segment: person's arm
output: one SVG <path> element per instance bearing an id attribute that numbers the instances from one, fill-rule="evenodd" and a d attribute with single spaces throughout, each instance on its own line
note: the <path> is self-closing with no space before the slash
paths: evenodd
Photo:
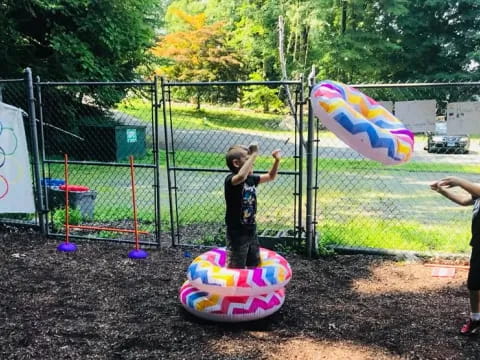
<path id="1" fill-rule="evenodd" d="M 431 184 L 430 186 L 432 190 L 436 191 L 445 197 L 454 202 L 460 205 L 465 206 L 473 204 L 473 197 L 471 193 L 466 193 L 460 194 L 450 190 L 448 186 L 442 185 L 444 180 L 444 179 Z"/>
<path id="2" fill-rule="evenodd" d="M 456 187 L 460 187 L 469 193 L 473 197 L 475 198 L 480 197 L 480 184 L 472 182 L 462 178 L 456 177 L 446 177 L 448 178 L 441 179 L 438 183 L 439 186 L 444 186 L 448 188 Z"/>
<path id="3" fill-rule="evenodd" d="M 253 166 L 255 162 L 258 152 L 258 146 L 256 145 L 250 145 L 249 148 L 249 154 L 250 154 L 248 159 L 243 165 L 240 169 L 238 173 L 233 176 L 231 181 L 233 186 L 235 186 L 241 183 L 245 182 L 248 176 L 253 170 Z"/>
<path id="4" fill-rule="evenodd" d="M 274 162 L 272 166 L 272 167 L 267 174 L 263 174 L 260 176 L 259 183 L 263 183 L 267 182 L 272 181 L 276 178 L 281 158 L 281 154 L 279 149 L 272 151 L 272 157 L 274 158 Z"/>

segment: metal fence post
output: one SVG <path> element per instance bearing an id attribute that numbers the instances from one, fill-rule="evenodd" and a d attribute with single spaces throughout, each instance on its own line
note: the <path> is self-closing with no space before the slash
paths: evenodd
<path id="1" fill-rule="evenodd" d="M 161 104 L 163 112 L 164 129 L 165 143 L 165 154 L 166 164 L 167 178 L 168 190 L 169 202 L 170 222 L 171 244 L 175 247 L 175 225 L 173 208 L 172 185 L 172 181 L 170 173 L 171 166 L 170 161 L 170 153 L 169 140 L 167 119 L 166 98 L 165 82 L 163 76 L 160 80 L 160 82 L 162 93 Z M 177 228 L 177 236 L 178 234 L 178 226 Z M 178 224 L 178 217 L 177 219 L 177 226 Z M 170 141 L 174 141 L 171 138 Z M 172 124 L 169 125 L 172 126 Z"/>
<path id="2" fill-rule="evenodd" d="M 41 184 L 40 167 L 40 161 L 39 146 L 36 122 L 35 99 L 34 94 L 33 81 L 31 69 L 27 67 L 25 70 L 25 76 L 28 104 L 28 112 L 31 128 L 32 146 L 33 158 L 35 190 L 36 194 L 36 206 L 39 220 L 40 228 L 42 235 L 46 235 L 46 227 L 43 196 Z"/>
<path id="3" fill-rule="evenodd" d="M 310 95 L 307 99 L 308 107 L 308 113 L 307 136 L 306 159 L 306 168 L 307 172 L 306 187 L 306 235 L 307 255 L 310 259 L 312 256 L 312 250 L 314 246 L 313 239 L 314 230 L 313 227 L 313 200 L 312 196 L 313 186 L 313 136 L 314 130 L 313 121 L 313 117 L 311 109 L 311 104 Z"/>
<path id="4" fill-rule="evenodd" d="M 153 95 L 152 102 L 153 100 L 152 108 L 153 114 L 152 118 L 153 124 L 153 133 L 154 138 L 153 145 L 154 149 L 155 177 L 154 183 L 155 185 L 155 219 L 156 223 L 155 228 L 155 235 L 158 242 L 157 247 L 161 248 L 161 206 L 160 195 L 161 197 L 160 188 L 160 164 L 159 127 L 158 122 L 159 118 L 158 113 L 158 109 L 161 105 L 158 98 L 158 91 L 159 85 L 157 76 L 155 75 L 153 85 Z"/>

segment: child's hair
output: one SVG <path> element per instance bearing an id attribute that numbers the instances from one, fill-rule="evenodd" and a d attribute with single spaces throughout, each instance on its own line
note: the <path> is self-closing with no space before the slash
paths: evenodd
<path id="1" fill-rule="evenodd" d="M 228 167 L 233 173 L 236 173 L 240 170 L 233 165 L 233 160 L 238 159 L 240 159 L 242 155 L 244 155 L 243 151 L 247 151 L 248 153 L 248 147 L 247 147 L 243 145 L 232 145 L 228 150 L 226 154 L 226 163 Z"/>

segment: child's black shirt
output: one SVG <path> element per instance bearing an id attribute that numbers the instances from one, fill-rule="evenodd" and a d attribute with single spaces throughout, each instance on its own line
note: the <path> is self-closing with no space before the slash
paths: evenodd
<path id="1" fill-rule="evenodd" d="M 257 175 L 249 175 L 244 182 L 234 186 L 231 181 L 235 174 L 231 172 L 225 179 L 224 187 L 226 206 L 225 224 L 230 228 L 254 228 L 256 223 L 255 218 L 257 207 L 256 187 L 259 183 L 261 177 Z"/>

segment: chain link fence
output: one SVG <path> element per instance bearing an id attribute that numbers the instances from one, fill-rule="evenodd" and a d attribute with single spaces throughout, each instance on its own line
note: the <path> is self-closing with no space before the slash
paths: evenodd
<path id="1" fill-rule="evenodd" d="M 133 156 L 138 229 L 148 233 L 140 235 L 140 244 L 159 245 L 161 216 L 160 205 L 160 181 L 158 143 L 158 124 L 155 107 L 156 93 L 154 83 L 64 83 L 37 82 L 37 94 L 42 133 L 41 137 L 44 154 L 43 186 L 48 214 L 48 236 L 64 236 L 65 194 L 62 187 L 67 175 L 69 185 L 81 186 L 80 191 L 69 192 L 69 201 L 71 205 L 70 224 L 91 227 L 87 229 L 72 228 L 71 236 L 75 237 L 131 243 L 135 240 L 132 232 L 122 232 L 134 229 L 131 170 L 129 160 Z M 68 154 L 68 174 L 65 173 L 65 154 Z"/>
<path id="2" fill-rule="evenodd" d="M 356 86 L 356 88 L 382 103 L 401 119 L 411 123 L 422 119 L 428 119 L 431 132 L 416 131 L 414 155 L 409 163 L 398 166 L 385 166 L 365 159 L 346 146 L 331 133 L 323 128 L 317 119 L 316 207 L 317 229 L 322 243 L 340 248 L 371 248 L 458 253 L 467 252 L 470 235 L 471 208 L 458 206 L 430 189 L 429 184 L 449 175 L 464 177 L 473 181 L 480 181 L 478 157 L 480 149 L 479 132 L 465 133 L 464 124 L 457 118 L 466 115 L 454 109 L 456 103 L 467 101 L 466 107 L 471 109 L 474 104 L 467 102 L 477 101 L 480 90 L 480 84 L 409 84 Z M 480 129 L 477 118 L 469 127 Z M 469 146 L 463 147 L 462 141 L 469 142 Z M 431 110 L 420 113 L 426 108 Z"/>
<path id="3" fill-rule="evenodd" d="M 139 229 L 149 233 L 141 236 L 142 244 L 159 245 L 160 241 L 176 245 L 222 245 L 224 241 L 224 179 L 228 173 L 224 154 L 231 145 L 258 142 L 261 153 L 254 168 L 257 173 L 266 173 L 273 163 L 271 152 L 279 147 L 283 154 L 278 178 L 274 182 L 260 185 L 257 219 L 261 240 L 282 250 L 299 246 L 305 248 L 306 215 L 308 175 L 305 157 L 308 124 L 303 118 L 308 111 L 301 82 L 241 83 L 178 83 L 174 82 L 114 83 L 61 83 L 43 82 L 38 79 L 34 82 L 41 166 L 40 182 L 44 206 L 37 214 L 0 214 L 1 223 L 39 225 L 39 215 L 47 215 L 47 235 L 64 237 L 64 193 L 59 187 L 65 180 L 64 153 L 69 155 L 69 184 L 84 186 L 88 190 L 71 195 L 72 221 L 88 226 L 106 228 L 94 230 L 73 229 L 73 237 L 133 243 L 133 234 L 109 230 L 134 228 L 129 157 L 134 155 Z M 480 87 L 478 83 L 416 84 L 357 85 L 358 89 L 380 102 L 402 120 L 416 127 L 415 152 L 410 162 L 397 166 L 385 166 L 362 157 L 342 143 L 315 118 L 313 142 L 315 155 L 311 180 L 314 204 L 315 239 L 322 245 L 354 250 L 384 249 L 462 253 L 468 250 L 471 208 L 456 205 L 428 188 L 431 182 L 452 174 L 480 182 L 478 158 L 480 148 L 479 123 L 467 115 L 476 112 Z M 0 100 L 30 113 L 26 81 L 22 79 L 0 80 Z M 30 153 L 34 153 L 30 120 L 25 116 L 24 121 Z M 285 90 L 288 84 L 294 97 L 289 108 Z M 425 124 L 415 124 L 422 118 L 429 118 Z M 33 179 L 34 158 L 31 157 Z"/>
<path id="4" fill-rule="evenodd" d="M 255 173 L 266 173 L 273 164 L 272 151 L 279 148 L 283 154 L 278 177 L 274 182 L 259 185 L 258 192 L 257 223 L 260 241 L 267 246 L 288 247 L 298 246 L 301 240 L 298 212 L 301 199 L 301 162 L 298 127 L 303 125 L 299 109 L 302 102 L 301 83 L 276 82 L 248 83 L 177 83 L 171 82 L 162 84 L 164 114 L 166 119 L 165 125 L 167 158 L 168 184 L 170 189 L 171 219 L 171 228 L 174 244 L 191 245 L 225 245 L 225 216 L 224 181 L 229 172 L 225 160 L 226 151 L 234 144 L 247 145 L 254 142 L 259 143 L 260 155 L 255 164 Z M 291 86 L 295 97 L 292 110 L 285 107 L 285 88 L 287 84 Z"/>

